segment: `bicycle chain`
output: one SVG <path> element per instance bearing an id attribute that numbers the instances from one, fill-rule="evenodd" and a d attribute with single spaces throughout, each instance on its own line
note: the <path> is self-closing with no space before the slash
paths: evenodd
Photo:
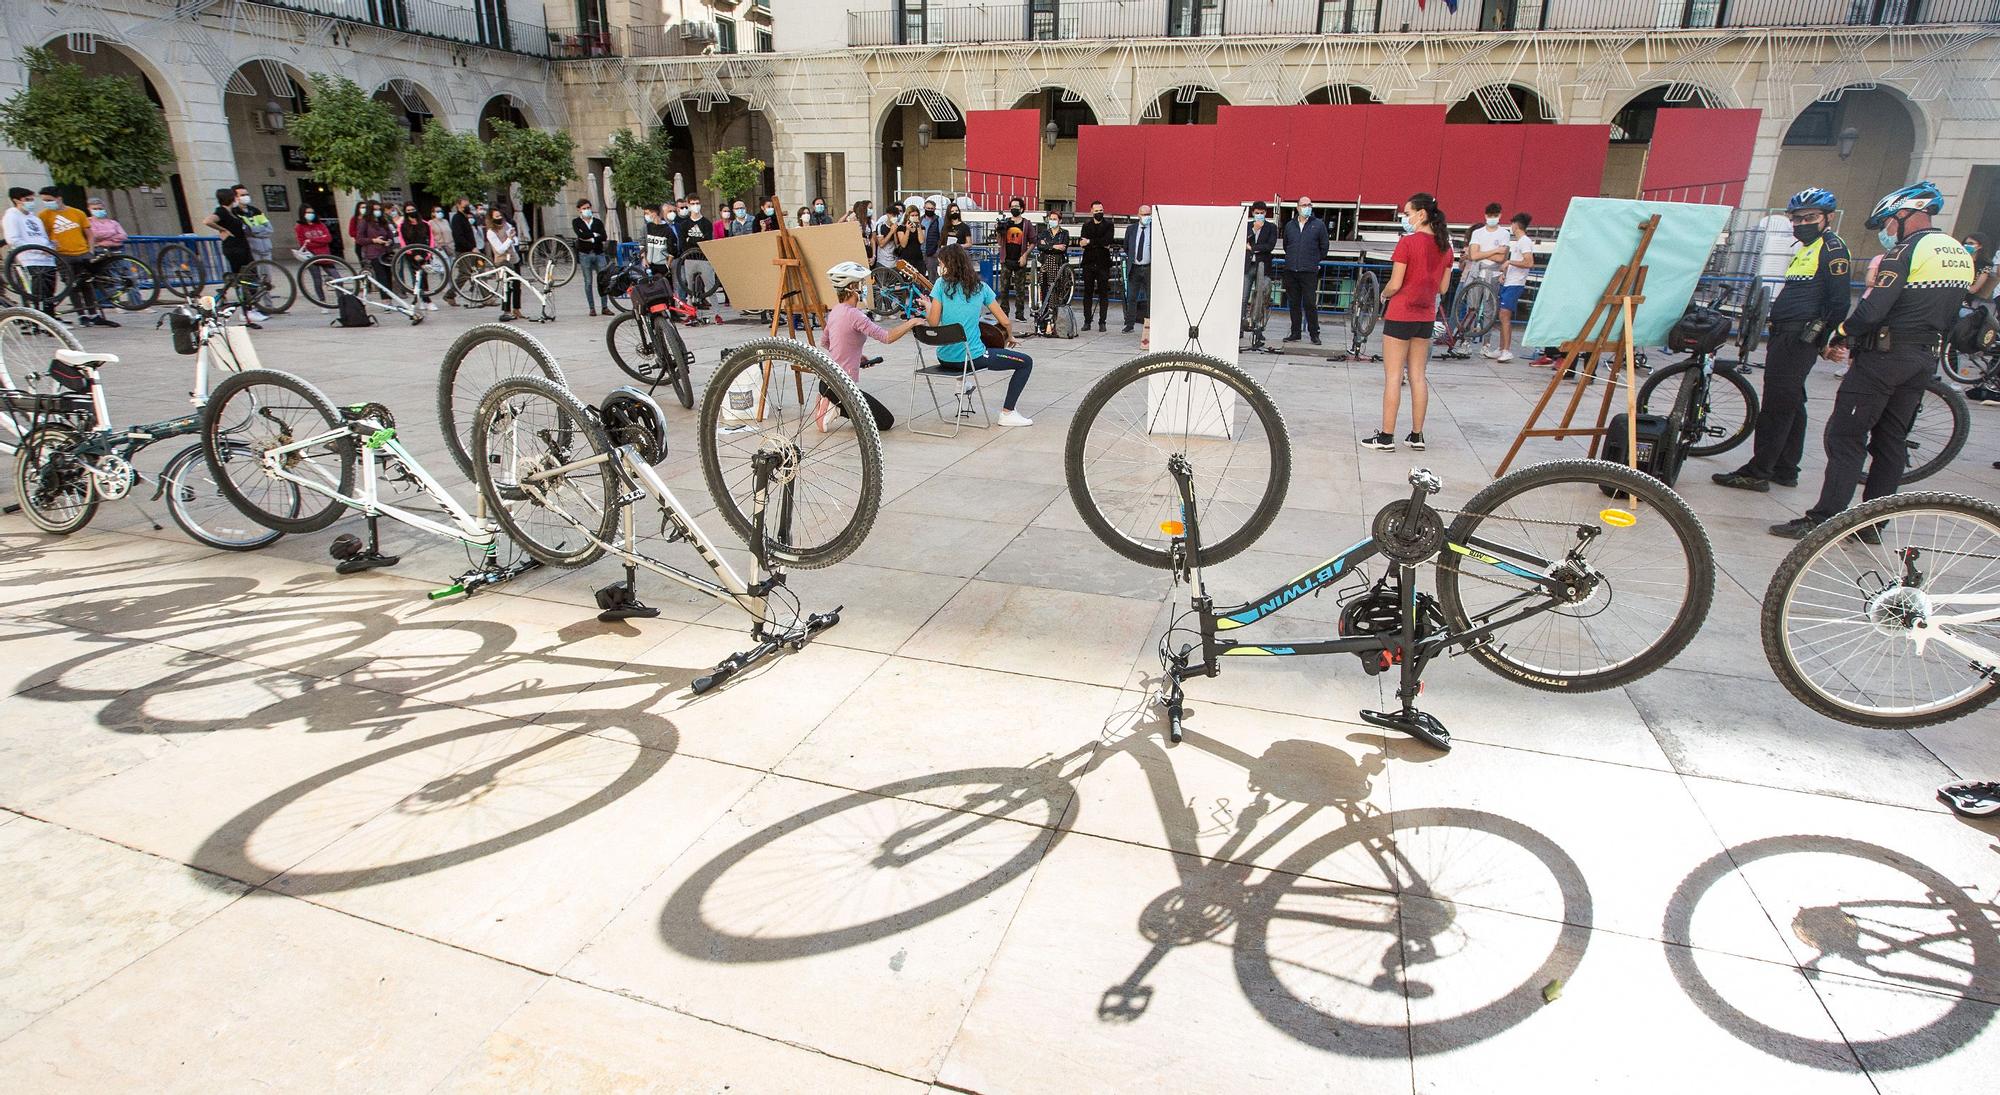
<path id="1" fill-rule="evenodd" d="M 1455 565 L 1449 565 L 1441 560 L 1434 565 L 1440 570 L 1502 587 L 1516 592 L 1529 593 L 1538 592 L 1538 587 L 1517 584 L 1474 572 L 1466 571 Z M 1501 519 L 1518 523 L 1564 527 L 1574 527 L 1578 522 L 1561 520 L 1509 517 Z M 1432 507 L 1440 515 L 1462 516 L 1466 511 Z"/>

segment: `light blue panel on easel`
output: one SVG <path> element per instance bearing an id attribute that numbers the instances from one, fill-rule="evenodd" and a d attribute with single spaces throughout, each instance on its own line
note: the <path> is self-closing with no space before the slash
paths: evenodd
<path id="1" fill-rule="evenodd" d="M 1522 343 L 1531 347 L 1559 345 L 1571 339 L 1596 335 L 1583 329 L 1620 266 L 1629 262 L 1640 238 L 1640 223 L 1656 213 L 1662 218 L 1644 258 L 1647 274 L 1633 326 L 1634 345 L 1641 348 L 1660 345 L 1686 308 L 1698 280 L 1726 226 L 1732 207 L 1622 199 L 1574 198 L 1567 210 L 1552 258 L 1542 280 Z"/>

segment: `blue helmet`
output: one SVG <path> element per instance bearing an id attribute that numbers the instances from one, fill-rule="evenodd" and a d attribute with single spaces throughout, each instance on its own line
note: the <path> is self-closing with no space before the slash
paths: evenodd
<path id="1" fill-rule="evenodd" d="M 1817 211 L 1832 213 L 1839 207 L 1834 194 L 1824 189 L 1813 187 L 1801 191 L 1791 197 L 1787 205 L 1788 212 Z"/>
<path id="2" fill-rule="evenodd" d="M 1934 215 L 1941 212 L 1944 207 L 1944 198 L 1939 188 L 1929 181 L 1921 181 L 1897 190 L 1883 197 L 1874 207 L 1866 221 L 1866 228 L 1878 229 L 1899 212 L 1914 211 Z"/>

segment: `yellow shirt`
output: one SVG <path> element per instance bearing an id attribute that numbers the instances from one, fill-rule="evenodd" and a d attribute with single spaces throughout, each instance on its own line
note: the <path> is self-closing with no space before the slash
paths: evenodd
<path id="1" fill-rule="evenodd" d="M 65 205 L 57 209 L 40 211 L 39 216 L 51 240 L 55 251 L 61 256 L 79 256 L 89 253 L 88 216 L 75 208 Z"/>

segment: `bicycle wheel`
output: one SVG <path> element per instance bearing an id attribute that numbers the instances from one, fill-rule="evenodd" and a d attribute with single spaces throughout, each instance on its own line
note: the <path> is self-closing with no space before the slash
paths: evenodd
<path id="1" fill-rule="evenodd" d="M 497 295 L 489 281 L 476 276 L 494 268 L 493 262 L 481 253 L 469 252 L 454 259 L 449 272 L 452 283 L 462 304 L 477 307 L 491 303 L 497 299 Z"/>
<path id="2" fill-rule="evenodd" d="M 627 313 L 615 317 L 605 332 L 606 345 L 614 363 L 630 377 L 650 386 L 659 384 L 663 378 L 664 366 L 655 340 L 649 336 L 649 318 Z"/>
<path id="3" fill-rule="evenodd" d="M 909 309 L 917 294 L 916 285 L 900 267 L 880 268 L 869 297 L 869 311 L 878 318 L 904 319 L 912 314 Z"/>
<path id="4" fill-rule="evenodd" d="M 498 381 L 515 376 L 539 376 L 565 388 L 567 381 L 552 353 L 534 336 L 505 324 L 489 323 L 475 326 L 457 338 L 447 351 L 441 367 L 437 400 L 439 423 L 453 461 L 469 481 L 475 478 L 470 434 L 478 420 L 475 411 L 486 394 Z"/>
<path id="5" fill-rule="evenodd" d="M 154 267 L 166 290 L 184 300 L 194 299 L 208 282 L 197 252 L 185 245 L 176 243 L 163 246 L 155 256 Z"/>
<path id="6" fill-rule="evenodd" d="M 1747 363 L 1750 354 L 1758 348 L 1764 336 L 1768 319 L 1770 298 L 1769 287 L 1760 279 L 1756 279 L 1751 285 L 1739 318 L 1738 335 L 1739 361 Z"/>
<path id="7" fill-rule="evenodd" d="M 290 308 L 297 298 L 297 287 L 289 270 L 272 260 L 255 260 L 246 265 L 230 277 L 243 286 L 247 302 L 250 306 L 269 315 L 282 314 Z"/>
<path id="8" fill-rule="evenodd" d="M 1900 481 L 1904 486 L 1931 476 L 1951 462 L 1963 448 L 1969 434 L 1971 419 L 1968 401 L 1962 392 L 1940 377 L 1934 376 L 1927 382 L 1926 392 L 1916 411 L 1907 437 L 1908 463 Z"/>
<path id="9" fill-rule="evenodd" d="M 660 355 L 676 397 L 683 408 L 692 409 L 696 403 L 692 380 L 694 357 L 687 349 L 675 323 L 667 316 L 656 317 L 654 330 Z"/>
<path id="10" fill-rule="evenodd" d="M 1761 402 L 1755 388 L 1743 375 L 1731 368 L 1718 365 L 1712 369 L 1707 412 L 1684 427 L 1692 441 L 1686 452 L 1687 456 L 1711 456 L 1730 451 L 1752 436 Z M 1640 413 L 1661 413 L 1649 408 L 1649 401 L 1670 379 L 1689 378 L 1682 383 L 1696 383 L 1699 370 L 1691 361 L 1675 364 L 1651 374 L 1642 384 L 1636 397 Z M 1676 387 L 1676 403 L 1680 389 Z"/>
<path id="11" fill-rule="evenodd" d="M 2000 355 L 1965 354 L 1946 343 L 1942 351 L 1940 365 L 1946 376 L 1959 384 L 1970 385 L 1979 383 L 1985 378 L 1994 356 Z"/>
<path id="12" fill-rule="evenodd" d="M 246 516 L 270 529 L 296 534 L 317 531 L 334 523 L 346 509 L 342 499 L 353 494 L 358 452 L 354 440 L 329 400 L 304 378 L 273 370 L 252 370 L 229 376 L 213 389 L 202 413 L 202 449 L 210 472 L 223 494 Z M 306 482 L 292 483 L 267 470 L 263 459 L 266 452 L 337 431 L 339 436 L 285 454 L 280 460 L 286 472 Z"/>
<path id="13" fill-rule="evenodd" d="M 1438 598 L 1453 631 L 1464 632 L 1544 602 L 1553 606 L 1466 648 L 1471 655 L 1497 674 L 1533 688 L 1573 693 L 1601 690 L 1634 681 L 1665 665 L 1690 642 L 1706 617 L 1715 581 L 1712 551 L 1701 523 L 1681 498 L 1654 478 L 1621 465 L 1591 460 L 1563 460 L 1526 467 L 1494 481 L 1468 501 L 1448 530 L 1449 549 L 1437 560 Z M 1536 590 L 1520 579 L 1519 570 L 1555 579 L 1575 593 L 1564 599 Z M 1507 562 L 1510 570 L 1490 566 L 1481 555 Z M 1606 492 L 1623 499 L 1617 509 L 1607 505 Z"/>
<path id="14" fill-rule="evenodd" d="M 1349 322 L 1360 338 L 1365 339 L 1373 333 L 1381 317 L 1383 306 L 1379 279 L 1373 271 L 1364 270 L 1357 277 L 1351 300 Z"/>
<path id="15" fill-rule="evenodd" d="M 1087 392 L 1069 429 L 1064 452 L 1066 482 L 1072 501 L 1087 527 L 1108 547 L 1128 559 L 1156 568 L 1170 567 L 1172 542 L 1185 515 L 1168 462 L 1183 457 L 1191 467 L 1203 563 L 1221 562 L 1244 550 L 1266 530 L 1281 508 L 1288 489 L 1291 458 L 1287 430 L 1278 409 L 1259 383 L 1239 368 L 1205 355 L 1164 352 L 1139 357 L 1114 369 Z"/>
<path id="16" fill-rule="evenodd" d="M 42 394 L 57 394 L 61 387 L 45 374 L 56 349 L 82 349 L 81 344 L 66 325 L 35 308 L 0 308 L 0 387 L 29 390 Z"/>
<path id="17" fill-rule="evenodd" d="M 12 248 L 7 254 L 5 272 L 7 285 L 24 303 L 38 299 L 33 278 L 36 272 L 47 271 L 48 296 L 52 298 L 60 291 L 57 280 L 60 276 L 56 253 L 48 246 L 31 244 Z"/>
<path id="18" fill-rule="evenodd" d="M 182 450 L 169 460 L 159 478 L 172 521 L 194 541 L 218 550 L 245 551 L 261 548 L 281 538 L 284 533 L 264 527 L 248 518 L 220 488 L 203 455 L 203 446 L 198 442 Z M 272 503 L 296 519 L 300 493 L 294 484 L 275 480 Z M 242 450 L 225 454 L 233 459 L 255 460 L 248 447 L 225 441 L 225 445 Z"/>
<path id="19" fill-rule="evenodd" d="M 829 566 L 856 551 L 875 522 L 882 491 L 881 444 L 874 416 L 858 385 L 818 349 L 785 339 L 761 338 L 743 344 L 724 357 L 705 394 L 700 413 L 699 446 L 705 480 L 722 516 L 736 533 L 755 548 L 753 461 L 761 451 L 779 456 L 763 527 L 764 546 L 773 560 L 799 569 Z"/>
<path id="20" fill-rule="evenodd" d="M 308 301 L 321 308 L 331 309 L 337 307 L 337 290 L 335 282 L 341 279 L 352 279 L 356 272 L 343 260 L 329 256 L 319 256 L 310 260 L 301 267 L 298 280 L 301 291 Z"/>
<path id="21" fill-rule="evenodd" d="M 529 275 L 548 291 L 567 285 L 576 275 L 578 268 L 575 252 L 567 240 L 557 237 L 543 237 L 532 244 L 528 251 Z"/>
<path id="22" fill-rule="evenodd" d="M 448 276 L 441 257 L 431 248 L 420 246 L 400 248 L 391 259 L 390 267 L 393 286 L 402 294 L 420 299 L 426 296 L 439 294 L 443 289 Z"/>
<path id="23" fill-rule="evenodd" d="M 91 520 L 99 504 L 92 478 L 82 461 L 73 456 L 73 449 L 83 441 L 83 434 L 67 427 L 45 427 L 28 434 L 16 452 L 14 484 L 22 515 L 40 530 L 57 535 L 68 535 L 83 529 Z"/>
<path id="24" fill-rule="evenodd" d="M 549 567 L 583 566 L 602 555 L 615 530 L 617 487 L 609 442 L 595 416 L 558 383 L 542 377 L 519 375 L 498 380 L 477 404 L 471 441 L 474 475 L 488 511 L 511 539 L 531 556 Z"/>
<path id="25" fill-rule="evenodd" d="M 1498 294 L 1492 283 L 1484 280 L 1473 280 L 1462 287 L 1457 314 L 1460 324 L 1458 333 L 1461 341 L 1478 339 L 1490 332 L 1497 323 L 1498 309 Z"/>
<path id="26" fill-rule="evenodd" d="M 2000 592 L 2000 505 L 1967 496 L 1941 492 L 1913 492 L 1882 497 L 1847 510 L 1815 528 L 1782 560 L 1764 597 L 1761 631 L 1767 659 L 1785 688 L 1814 711 L 1846 722 L 1876 728 L 1915 728 L 1962 717 L 2000 698 L 2000 681 L 1991 672 L 2000 655 L 2000 621 L 1968 624 L 1947 623 L 1949 617 L 1990 607 Z M 1947 636 L 1982 647 L 1984 656 L 1948 644 Z"/>
<path id="27" fill-rule="evenodd" d="M 118 255 L 101 262 L 93 272 L 102 302 L 126 311 L 137 311 L 149 307 L 157 301 L 160 287 L 154 272 L 144 261 L 130 255 Z"/>

